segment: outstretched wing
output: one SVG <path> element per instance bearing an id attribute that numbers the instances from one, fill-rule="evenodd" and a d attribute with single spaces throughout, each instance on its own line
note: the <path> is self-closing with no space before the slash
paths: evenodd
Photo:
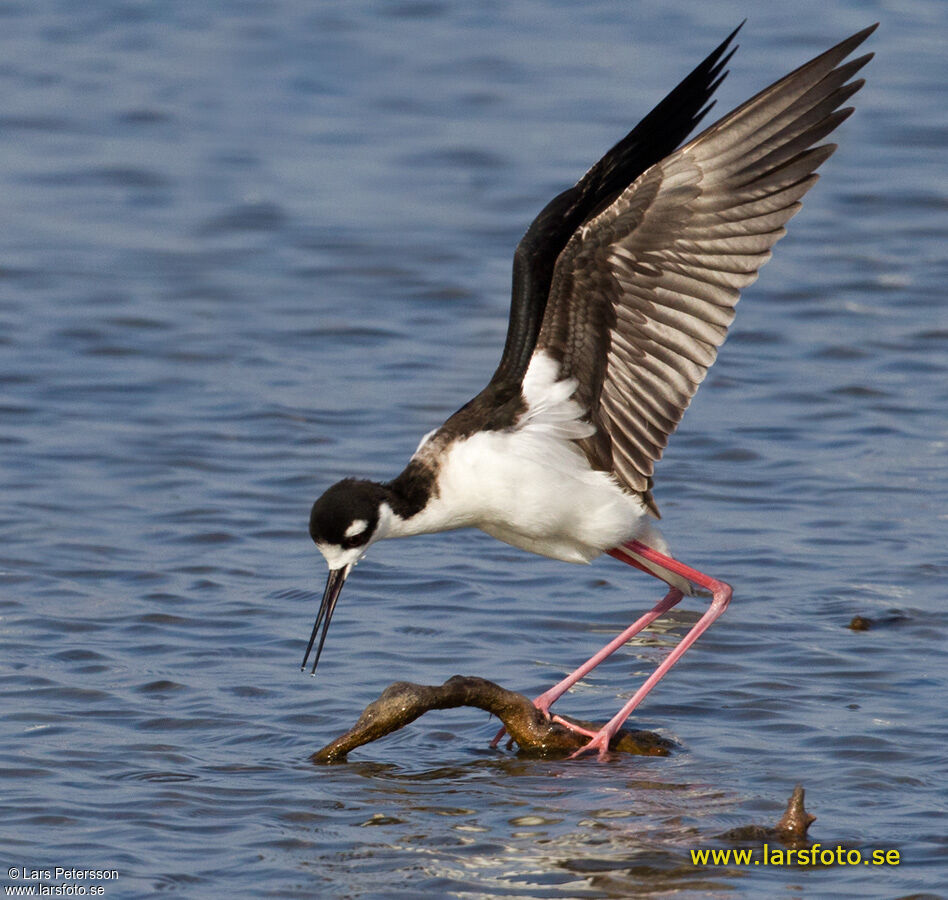
<path id="1" fill-rule="evenodd" d="M 540 330 L 556 260 L 578 226 L 609 204 L 637 177 L 676 148 L 693 130 L 713 105 L 710 98 L 727 73 L 723 70 L 734 51 L 726 52 L 740 25 L 575 185 L 557 196 L 538 215 L 518 245 L 514 259 L 511 309 L 507 336 L 501 361 L 490 382 L 488 390 L 517 393 Z"/>
<path id="2" fill-rule="evenodd" d="M 758 94 L 675 152 L 648 168 L 606 208 L 577 228 L 557 261 L 536 351 L 544 351 L 560 363 L 560 377 L 577 379 L 576 398 L 588 412 L 597 433 L 581 443 L 593 466 L 614 473 L 621 482 L 651 503 L 649 492 L 653 468 L 725 338 L 741 289 L 754 281 L 803 196 L 817 180 L 815 169 L 831 155 L 836 145 L 814 146 L 852 113 L 839 107 L 864 84 L 862 80 L 848 81 L 873 55 L 842 62 L 875 29 L 874 25 L 854 35 Z"/>

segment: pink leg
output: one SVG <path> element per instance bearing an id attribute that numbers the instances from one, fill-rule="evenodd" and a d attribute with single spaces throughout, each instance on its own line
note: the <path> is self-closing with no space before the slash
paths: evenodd
<path id="1" fill-rule="evenodd" d="M 539 696 L 533 701 L 535 706 L 547 714 L 551 705 L 564 693 L 588 673 L 656 619 L 676 605 L 684 597 L 680 591 L 673 588 L 666 595 L 652 610 L 645 614 L 582 665 L 553 687 Z"/>
<path id="2" fill-rule="evenodd" d="M 593 669 L 656 619 L 673 607 L 682 599 L 682 592 L 673 588 L 652 610 L 645 614 L 579 667 L 554 686 L 534 699 L 533 704 L 548 717 L 551 705 L 561 696 Z M 501 728 L 489 746 L 496 747 L 507 729 Z M 648 571 L 626 557 L 623 561 L 642 569 Z"/>
<path id="3" fill-rule="evenodd" d="M 681 600 L 683 595 L 679 590 L 672 588 L 668 593 L 652 610 L 645 614 L 583 664 L 550 689 L 534 699 L 533 704 L 548 717 L 550 708 L 554 702 L 593 669 L 655 620 L 673 607 Z M 615 558 L 648 574 L 657 577 L 653 572 L 628 555 L 617 550 L 609 551 Z M 489 746 L 496 747 L 507 729 L 501 727 Z"/>
<path id="4" fill-rule="evenodd" d="M 643 558 L 677 574 L 712 593 L 712 603 L 708 610 L 684 637 L 681 642 L 614 717 L 602 729 L 594 733 L 576 727 L 556 716 L 552 719 L 573 730 L 588 735 L 592 740 L 573 755 L 574 757 L 597 749 L 601 759 L 606 754 L 611 739 L 631 713 L 651 690 L 694 642 L 726 610 L 733 592 L 729 585 L 687 566 L 672 558 L 636 541 L 630 541 L 622 546 Z M 608 553 L 624 562 L 636 563 L 628 558 L 621 548 L 615 548 Z M 666 603 L 674 590 L 661 603 Z"/>

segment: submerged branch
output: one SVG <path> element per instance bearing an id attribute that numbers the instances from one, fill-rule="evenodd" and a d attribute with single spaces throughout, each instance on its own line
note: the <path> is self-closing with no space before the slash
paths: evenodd
<path id="1" fill-rule="evenodd" d="M 807 812 L 804 806 L 804 789 L 798 783 L 795 787 L 782 817 L 775 827 L 753 825 L 737 827 L 720 836 L 726 840 L 739 842 L 754 841 L 771 841 L 776 840 L 788 846 L 800 846 L 807 842 L 807 830 L 816 817 Z"/>
<path id="2" fill-rule="evenodd" d="M 352 749 L 376 740 L 403 727 L 430 710 L 469 706 L 488 711 L 502 721 L 509 735 L 523 752 L 538 755 L 563 755 L 573 752 L 588 742 L 588 738 L 548 721 L 525 695 L 508 690 L 488 680 L 476 677 L 453 676 L 441 686 L 429 686 L 403 682 L 393 683 L 374 701 L 367 706 L 354 726 L 346 733 L 313 754 L 312 761 L 319 763 L 341 762 Z M 652 732 L 621 730 L 610 745 L 611 750 L 642 755 L 667 756 L 675 746 L 673 742 Z M 577 720 L 570 720 L 589 729 L 595 729 L 599 726 Z"/>

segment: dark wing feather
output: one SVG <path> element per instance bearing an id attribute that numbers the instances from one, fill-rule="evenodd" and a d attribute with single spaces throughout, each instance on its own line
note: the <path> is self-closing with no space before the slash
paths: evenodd
<path id="1" fill-rule="evenodd" d="M 561 376 L 578 380 L 576 398 L 588 411 L 597 433 L 582 444 L 593 466 L 609 471 L 649 502 L 652 470 L 723 342 L 742 288 L 753 282 L 804 195 L 816 181 L 815 169 L 833 153 L 834 145 L 812 147 L 848 116 L 852 109 L 837 109 L 862 86 L 862 80 L 847 82 L 872 56 L 842 62 L 874 29 L 875 25 L 851 37 L 769 87 L 641 175 L 601 213 L 578 228 L 558 259 L 537 347 L 561 362 Z"/>
<path id="2" fill-rule="evenodd" d="M 538 215 L 520 242 L 514 257 L 511 311 L 506 341 L 501 361 L 490 382 L 489 391 L 517 394 L 540 330 L 556 260 L 578 226 L 608 205 L 637 177 L 676 148 L 689 135 L 711 107 L 710 97 L 727 73 L 723 70 L 733 52 L 725 53 L 739 29 L 740 25 L 630 132 L 611 149 L 576 185 L 557 196 Z"/>

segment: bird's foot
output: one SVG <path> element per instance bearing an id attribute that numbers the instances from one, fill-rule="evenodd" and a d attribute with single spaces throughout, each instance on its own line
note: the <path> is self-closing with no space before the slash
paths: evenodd
<path id="1" fill-rule="evenodd" d="M 551 720 L 573 732 L 591 738 L 589 742 L 570 755 L 569 759 L 575 759 L 587 753 L 596 751 L 601 761 L 608 753 L 611 740 L 615 732 L 609 730 L 608 725 L 597 731 L 591 730 L 555 715 Z"/>
<path id="2" fill-rule="evenodd" d="M 570 759 L 576 759 L 587 753 L 597 752 L 600 761 L 608 757 L 611 737 L 606 731 L 600 731 L 596 736 L 591 739 L 589 743 L 580 748 L 569 756 Z"/>

